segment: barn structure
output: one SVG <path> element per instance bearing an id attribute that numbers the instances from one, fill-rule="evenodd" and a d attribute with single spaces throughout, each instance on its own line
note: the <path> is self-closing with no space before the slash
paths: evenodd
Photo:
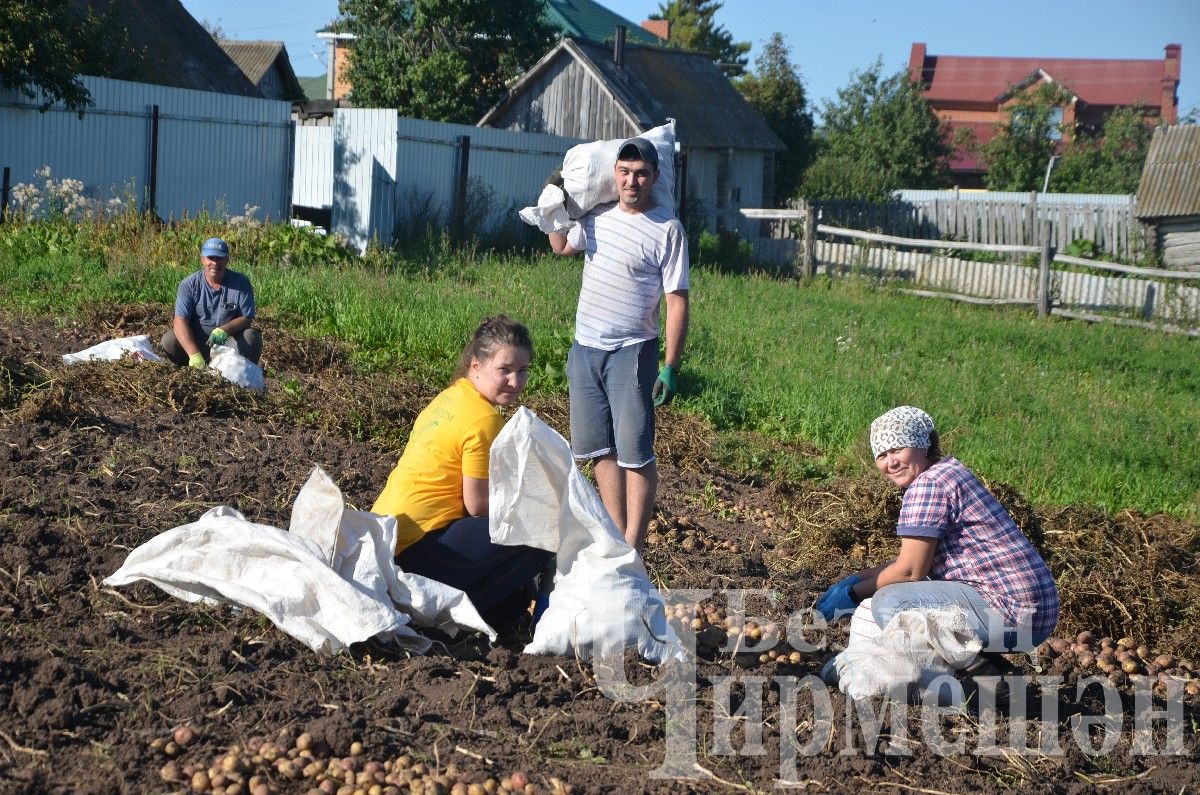
<path id="1" fill-rule="evenodd" d="M 1146 229 L 1148 242 L 1160 257 L 1167 268 L 1200 272 L 1200 125 L 1175 125 L 1155 128 L 1137 191 L 1135 214 Z"/>
<path id="2" fill-rule="evenodd" d="M 769 206 L 774 190 L 776 153 L 787 148 L 752 106 L 737 91 L 707 53 L 628 44 L 622 27 L 617 29 L 611 46 L 565 38 L 514 84 L 507 97 L 481 118 L 477 125 L 591 140 L 627 138 L 674 119 L 681 160 L 677 169 L 676 193 L 684 220 L 711 228 L 744 226 L 738 208 Z"/>

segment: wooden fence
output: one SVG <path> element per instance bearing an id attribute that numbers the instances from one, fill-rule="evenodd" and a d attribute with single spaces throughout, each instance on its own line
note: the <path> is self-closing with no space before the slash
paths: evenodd
<path id="1" fill-rule="evenodd" d="M 1132 261 L 1140 258 L 1148 246 L 1144 229 L 1134 216 L 1134 205 L 1093 201 L 1069 202 L 1063 194 L 1026 193 L 1024 202 L 1009 193 L 1005 199 L 955 198 L 954 192 L 945 192 L 949 198 L 935 197 L 913 198 L 884 203 L 844 200 L 812 201 L 817 222 L 829 226 L 868 231 L 899 237 L 1004 245 L 1038 245 L 1043 224 L 1050 221 L 1055 249 L 1068 252 L 1073 243 L 1079 248 Z M 758 216 L 751 210 L 735 209 L 706 213 L 720 227 L 737 230 L 744 239 L 769 238 L 780 240 L 794 240 L 802 238 L 796 220 L 804 218 L 801 211 L 794 215 Z M 755 244 L 771 262 L 775 251 L 789 251 L 789 245 L 763 242 Z M 790 209 L 802 211 L 806 204 L 797 201 Z"/>
<path id="2" fill-rule="evenodd" d="M 816 223 L 816 214 L 798 210 L 742 210 L 747 220 L 787 222 L 804 228 L 801 240 L 761 239 L 755 246 L 756 252 L 778 257 L 789 243 L 800 274 L 855 274 L 904 283 L 903 292 L 985 305 L 1027 305 L 1035 308 L 1040 316 L 1056 315 L 1087 320 L 1145 327 L 1200 336 L 1200 276 L 1194 273 L 1129 266 L 1058 254 L 1051 222 L 1043 222 L 1038 245 L 960 242 L 901 237 Z"/>
<path id="3" fill-rule="evenodd" d="M 1038 245 L 1043 224 L 1050 221 L 1053 231 L 1053 246 L 1064 251 L 1075 241 L 1087 241 L 1095 251 L 1126 259 L 1137 259 L 1144 250 L 1145 241 L 1141 226 L 1134 216 L 1134 205 L 1087 202 L 1039 201 L 1037 192 L 1032 192 L 1024 202 L 964 197 L 913 199 L 879 203 L 851 200 L 813 201 L 819 224 L 877 232 L 898 237 L 940 239 L 989 244 Z"/>

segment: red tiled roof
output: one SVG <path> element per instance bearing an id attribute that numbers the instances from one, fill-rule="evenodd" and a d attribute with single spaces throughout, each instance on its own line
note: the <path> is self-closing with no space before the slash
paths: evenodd
<path id="1" fill-rule="evenodd" d="M 1130 105 L 1141 103 L 1152 106 L 1161 105 L 1165 63 L 1163 59 L 1091 59 L 930 55 L 925 57 L 923 77 L 930 87 L 922 94 L 932 102 L 950 102 L 993 103 L 1009 93 L 1011 86 L 1025 81 L 1040 70 L 1087 103 L 1098 105 Z"/>

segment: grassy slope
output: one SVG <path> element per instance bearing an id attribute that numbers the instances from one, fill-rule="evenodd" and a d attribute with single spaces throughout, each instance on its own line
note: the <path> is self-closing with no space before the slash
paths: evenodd
<path id="1" fill-rule="evenodd" d="M 682 405 L 708 416 L 720 429 L 749 429 L 780 438 L 812 442 L 827 452 L 824 471 L 860 471 L 871 464 L 864 436 L 870 419 L 895 404 L 919 404 L 935 417 L 951 451 L 984 476 L 1013 483 L 1037 502 L 1200 515 L 1200 362 L 1195 341 L 1154 332 L 1065 321 L 1038 322 L 1026 311 L 969 307 L 824 280 L 798 285 L 761 278 L 694 272 L 692 331 L 684 367 Z M 569 346 L 580 264 L 549 258 L 471 258 L 442 250 L 384 273 L 360 267 L 311 269 L 262 265 L 243 268 L 254 278 L 262 311 L 315 334 L 329 334 L 357 343 L 365 368 L 401 367 L 443 380 L 466 336 L 484 314 L 503 311 L 529 324 L 539 350 L 532 390 L 564 390 L 563 364 Z M 7 286 L 0 289 L 0 303 L 29 311 L 71 312 L 90 299 L 172 303 L 175 285 L 188 268 L 49 256 L 5 264 Z"/>

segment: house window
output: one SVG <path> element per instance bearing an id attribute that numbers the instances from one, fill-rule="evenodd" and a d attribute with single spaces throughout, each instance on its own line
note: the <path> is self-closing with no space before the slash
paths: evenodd
<path id="1" fill-rule="evenodd" d="M 1062 107 L 1054 107 L 1051 112 L 1048 121 L 1049 127 L 1048 136 L 1051 140 L 1058 141 L 1063 139 L 1063 130 L 1064 112 Z"/>

